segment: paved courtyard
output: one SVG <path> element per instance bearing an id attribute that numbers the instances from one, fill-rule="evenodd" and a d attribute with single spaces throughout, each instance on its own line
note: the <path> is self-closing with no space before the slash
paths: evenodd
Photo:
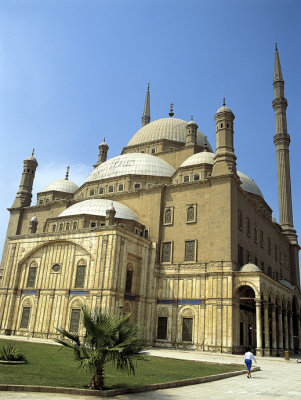
<path id="1" fill-rule="evenodd" d="M 115 396 L 115 399 L 121 400 L 140 399 L 176 400 L 180 399 L 199 400 L 242 400 L 260 400 L 271 399 L 288 400 L 301 399 L 301 362 L 298 364 L 296 359 L 288 361 L 274 358 L 259 358 L 257 365 L 261 367 L 261 371 L 253 373 L 251 379 L 247 379 L 245 375 L 239 376 L 218 381 L 172 389 L 161 390 L 136 394 Z M 236 355 L 226 355 L 197 352 L 155 349 L 148 351 L 150 355 L 183 359 L 227 363 L 236 363 L 243 362 L 243 357 Z M 45 393 L 30 393 L 0 392 L 0 400 L 19 400 L 17 399 L 48 400 L 53 399 L 60 400 L 91 400 L 98 397 L 69 395 L 64 395 Z"/>

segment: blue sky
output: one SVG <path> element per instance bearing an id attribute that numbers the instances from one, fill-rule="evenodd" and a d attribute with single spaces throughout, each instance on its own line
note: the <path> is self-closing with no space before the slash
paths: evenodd
<path id="1" fill-rule="evenodd" d="M 168 116 L 170 102 L 174 103 L 175 117 L 188 120 L 192 116 L 215 149 L 215 128 L 214 115 L 225 96 L 227 104 L 235 114 L 235 146 L 238 168 L 255 180 L 278 220 L 276 161 L 273 140 L 275 132 L 274 112 L 272 108 L 273 88 L 274 42 L 278 43 L 288 102 L 287 117 L 291 143 L 290 150 L 294 219 L 295 227 L 301 232 L 300 138 L 301 82 L 300 78 L 301 62 L 301 2 L 297 0 L 204 1 L 200 0 L 104 0 L 1 0 L 0 5 L 0 121 L 2 173 L 0 179 L 0 247 L 4 240 L 8 218 L 7 208 L 12 204 L 19 185 L 23 161 L 34 147 L 39 164 L 34 185 L 34 205 L 37 192 L 52 181 L 64 178 L 67 164 L 71 166 L 70 179 L 81 185 L 97 160 L 98 146 L 105 136 L 110 147 L 109 157 L 117 156 L 140 126 L 147 83 L 151 83 L 151 120 Z"/>

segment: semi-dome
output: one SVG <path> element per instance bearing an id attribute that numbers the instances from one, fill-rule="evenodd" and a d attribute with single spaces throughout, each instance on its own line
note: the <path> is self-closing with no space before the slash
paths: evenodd
<path id="1" fill-rule="evenodd" d="M 151 122 L 146 125 L 136 132 L 132 138 L 126 146 L 130 146 L 139 145 L 144 143 L 153 142 L 162 139 L 173 140 L 173 141 L 185 143 L 186 139 L 186 127 L 188 122 L 184 120 L 176 118 L 163 118 Z M 206 139 L 204 135 L 197 129 L 197 143 L 199 146 L 203 146 Z M 210 144 L 208 142 L 208 149 L 212 151 Z"/>
<path id="2" fill-rule="evenodd" d="M 210 152 L 204 151 L 202 152 L 193 154 L 193 155 L 189 157 L 182 163 L 180 167 L 184 167 L 196 165 L 201 164 L 205 164 L 203 163 L 209 164 L 213 164 L 215 154 Z"/>
<path id="3" fill-rule="evenodd" d="M 170 164 L 158 157 L 144 153 L 127 153 L 110 159 L 96 167 L 86 180 L 87 182 L 127 175 L 143 175 L 165 177 L 171 177 L 176 170 Z"/>
<path id="4" fill-rule="evenodd" d="M 59 217 L 73 216 L 85 214 L 86 215 L 102 216 L 105 217 L 107 210 L 114 208 L 116 212 L 115 218 L 127 219 L 131 220 L 138 221 L 138 216 L 129 208 L 122 203 L 106 199 L 92 199 L 79 202 L 69 207 L 60 214 Z"/>
<path id="5" fill-rule="evenodd" d="M 263 195 L 256 183 L 248 176 L 245 174 L 239 171 L 237 171 L 237 173 L 242 183 L 242 186 L 241 184 L 242 189 L 246 191 L 254 194 L 259 196 L 263 198 Z"/>
<path id="6" fill-rule="evenodd" d="M 249 264 L 246 264 L 241 267 L 240 272 L 261 272 L 260 268 L 258 268 L 255 264 L 251 263 L 247 263 Z"/>
<path id="7" fill-rule="evenodd" d="M 73 182 L 66 179 L 61 179 L 63 180 L 58 180 L 47 185 L 42 191 L 43 192 L 51 191 L 55 191 L 69 193 L 73 193 L 79 188 L 78 185 Z"/>

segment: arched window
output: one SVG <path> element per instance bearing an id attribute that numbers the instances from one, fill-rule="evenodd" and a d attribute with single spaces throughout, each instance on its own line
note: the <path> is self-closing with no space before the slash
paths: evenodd
<path id="1" fill-rule="evenodd" d="M 55 232 L 56 230 L 56 225 L 52 225 L 52 232 Z"/>
<path id="2" fill-rule="evenodd" d="M 20 329 L 28 329 L 30 313 L 30 307 L 23 307 L 22 312 L 21 320 L 20 325 Z"/>
<path id="3" fill-rule="evenodd" d="M 66 230 L 69 230 L 70 228 L 70 224 L 68 222 L 66 225 Z"/>
<path id="4" fill-rule="evenodd" d="M 83 260 L 78 263 L 76 274 L 75 283 L 74 287 L 77 288 L 83 288 L 85 283 L 86 267 Z"/>
<path id="5" fill-rule="evenodd" d="M 74 333 L 77 333 L 79 329 L 80 315 L 81 310 L 79 309 L 72 309 L 71 311 L 70 322 L 70 326 L 69 330 Z"/>
<path id="6" fill-rule="evenodd" d="M 62 231 L 63 230 L 63 226 L 62 222 L 59 226 L 59 231 Z"/>
<path id="7" fill-rule="evenodd" d="M 35 282 L 37 271 L 37 267 L 34 263 L 33 265 L 29 267 L 28 275 L 27 280 L 26 288 L 33 288 L 35 286 Z"/>
<path id="8" fill-rule="evenodd" d="M 195 218 L 195 213 L 194 208 L 192 205 L 188 207 L 187 210 L 187 222 L 193 222 Z"/>
<path id="9" fill-rule="evenodd" d="M 77 222 L 74 222 L 73 225 L 73 229 L 77 229 Z"/>
<path id="10" fill-rule="evenodd" d="M 131 293 L 132 288 L 133 272 L 131 268 L 129 269 L 128 267 L 126 274 L 126 279 L 125 292 L 127 293 Z"/>
<path id="11" fill-rule="evenodd" d="M 165 225 L 166 224 L 172 223 L 172 210 L 169 208 L 165 210 L 164 221 Z"/>

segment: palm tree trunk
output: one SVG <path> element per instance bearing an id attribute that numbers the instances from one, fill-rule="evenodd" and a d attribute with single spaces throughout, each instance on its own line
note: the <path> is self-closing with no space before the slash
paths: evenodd
<path id="1" fill-rule="evenodd" d="M 104 372 L 102 367 L 97 367 L 93 376 L 90 383 L 90 387 L 91 389 L 100 390 L 104 390 L 105 388 L 104 383 L 104 379 L 103 372 Z"/>

